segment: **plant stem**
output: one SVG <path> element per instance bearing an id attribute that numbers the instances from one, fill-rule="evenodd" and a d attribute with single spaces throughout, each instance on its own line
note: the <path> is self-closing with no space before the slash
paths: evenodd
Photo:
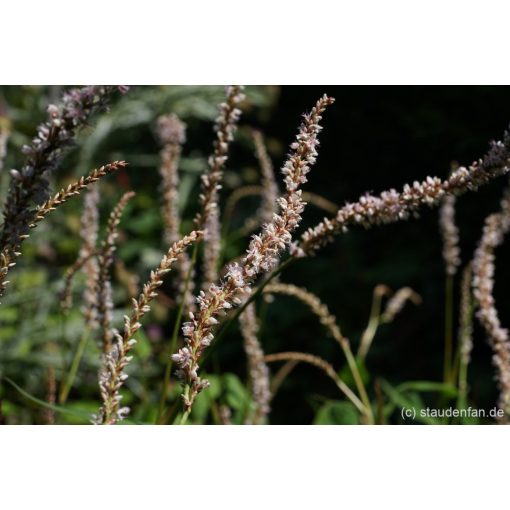
<path id="1" fill-rule="evenodd" d="M 462 350 L 465 349 L 465 343 L 471 341 L 469 337 L 470 333 L 466 331 L 466 325 L 463 324 L 460 340 L 459 353 L 458 385 L 457 409 L 465 409 L 467 406 L 467 399 L 468 387 L 467 376 L 468 372 L 469 356 L 463 354 Z M 465 319 L 470 325 L 471 323 L 474 309 L 472 303 L 470 303 L 468 315 Z"/>
<path id="2" fill-rule="evenodd" d="M 348 342 L 342 342 L 341 345 L 349 367 L 353 377 L 365 409 L 365 414 L 369 424 L 373 424 L 374 422 L 373 414 L 370 401 L 367 394 L 364 384 L 361 377 L 357 363 L 353 355 Z"/>
<path id="3" fill-rule="evenodd" d="M 187 421 L 191 411 L 191 408 L 189 408 L 185 411 L 184 411 L 183 415 L 180 420 L 180 425 L 185 425 Z M 184 396 L 187 400 L 189 398 L 189 394 L 190 388 L 189 384 L 186 384 L 185 387 L 183 394 L 184 392 Z"/>
<path id="4" fill-rule="evenodd" d="M 445 281 L 445 335 L 444 358 L 444 366 L 443 379 L 445 383 L 451 382 L 452 370 L 453 335 L 453 276 L 448 274 Z"/>
<path id="5" fill-rule="evenodd" d="M 172 366 L 173 362 L 171 356 L 175 351 L 177 343 L 178 334 L 181 323 L 184 308 L 193 270 L 196 263 L 198 250 L 198 243 L 194 243 L 190 266 L 186 278 L 185 284 L 182 295 L 171 338 L 168 357 L 165 369 L 162 391 L 159 404 L 159 408 L 156 422 L 159 423 L 163 414 L 165 405 L 168 395 L 168 388 L 170 380 Z"/>
<path id="6" fill-rule="evenodd" d="M 86 346 L 90 337 L 91 330 L 89 327 L 85 327 L 81 337 L 75 354 L 70 367 L 68 374 L 61 387 L 59 395 L 59 402 L 62 406 L 66 401 L 75 379 L 79 366 L 82 357 Z"/>
<path id="7" fill-rule="evenodd" d="M 374 337 L 380 324 L 381 307 L 382 301 L 383 293 L 375 291 L 372 303 L 370 316 L 368 324 L 362 335 L 359 348 L 357 353 L 357 357 L 363 360 L 366 358 Z"/>

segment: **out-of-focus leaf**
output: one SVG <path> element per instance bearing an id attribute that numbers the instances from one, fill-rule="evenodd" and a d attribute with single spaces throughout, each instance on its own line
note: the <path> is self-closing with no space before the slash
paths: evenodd
<path id="1" fill-rule="evenodd" d="M 359 414 L 355 407 L 349 402 L 334 401 L 325 403 L 318 411 L 314 420 L 314 424 L 319 425 L 338 425 L 345 424 L 354 425 L 359 424 Z"/>
<path id="2" fill-rule="evenodd" d="M 236 375 L 229 373 L 223 375 L 222 379 L 227 405 L 235 410 L 242 411 L 246 410 L 248 408 L 250 401 L 249 393 L 240 380 Z"/>
<path id="3" fill-rule="evenodd" d="M 402 409 L 409 409 L 414 410 L 413 416 L 407 419 L 406 423 L 411 423 L 416 422 L 428 424 L 441 424 L 441 420 L 430 417 L 421 413 L 424 408 L 422 401 L 418 394 L 414 393 L 407 394 L 399 391 L 389 383 L 383 379 L 381 379 L 381 387 L 388 397 L 397 408 L 399 413 L 400 413 Z"/>
<path id="4" fill-rule="evenodd" d="M 411 390 L 411 391 L 424 392 L 436 392 L 441 394 L 449 398 L 455 398 L 457 394 L 457 391 L 455 387 L 449 384 L 439 382 L 427 381 L 410 381 L 403 383 L 397 387 L 397 391 L 403 392 Z"/>

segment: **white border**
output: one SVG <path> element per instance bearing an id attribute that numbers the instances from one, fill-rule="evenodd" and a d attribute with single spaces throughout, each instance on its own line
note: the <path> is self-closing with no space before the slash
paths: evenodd
<path id="1" fill-rule="evenodd" d="M 0 427 L 0 473 L 2 508 L 100 509 L 117 508 L 124 510 L 167 507 L 240 509 L 290 508 L 294 509 L 335 508 L 389 508 L 396 509 L 465 508 L 487 508 L 506 499 L 507 474 L 506 461 L 509 453 L 508 428 L 495 426 L 456 426 L 436 427 L 398 426 L 378 427 L 348 426 L 195 427 L 120 426 L 114 427 L 34 427 Z"/>
<path id="2" fill-rule="evenodd" d="M 442 0 L 412 1 L 406 0 L 268 0 L 246 1 L 234 0 L 138 1 L 88 0 L 84 2 L 64 2 L 60 0 L 19 0 L 1 3 L 0 56 L 1 81 L 7 84 L 125 83 L 130 84 L 214 84 L 222 83 L 269 84 L 500 84 L 509 82 L 507 62 L 509 5 L 504 1 Z"/>
<path id="3" fill-rule="evenodd" d="M 508 7 L 501 1 L 444 0 L 412 1 L 258 0 L 254 2 L 236 0 L 136 1 L 89 0 L 82 2 L 20 0 L 1 3 L 0 81 L 6 84 L 124 83 L 129 84 L 211 84 L 224 83 L 267 84 L 436 84 L 508 84 Z M 102 427 L 0 427 L 0 475 L 2 508 L 105 509 L 155 508 L 183 505 L 187 508 L 329 508 L 334 505 L 356 508 L 462 508 L 485 508 L 506 498 L 508 443 L 505 427 L 274 427 Z"/>

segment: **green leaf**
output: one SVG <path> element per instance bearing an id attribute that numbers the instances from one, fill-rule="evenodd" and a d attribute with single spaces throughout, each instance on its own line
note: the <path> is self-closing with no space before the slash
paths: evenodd
<path id="1" fill-rule="evenodd" d="M 136 344 L 137 357 L 142 360 L 145 360 L 149 358 L 152 352 L 152 346 L 146 334 L 141 327 L 136 334 L 137 346 Z"/>
<path id="2" fill-rule="evenodd" d="M 439 382 L 427 381 L 410 381 L 402 384 L 397 387 L 397 390 L 403 392 L 410 390 L 421 392 L 437 392 L 442 394 L 448 398 L 455 398 L 457 395 L 457 390 L 453 385 Z"/>
<path id="3" fill-rule="evenodd" d="M 250 398 L 247 390 L 237 376 L 231 373 L 223 374 L 222 382 L 224 387 L 225 395 L 228 406 L 235 410 L 242 411 L 246 410 L 250 402 Z"/>
<path id="4" fill-rule="evenodd" d="M 17 390 L 19 393 L 30 401 L 42 407 L 55 411 L 55 412 L 67 414 L 85 419 L 89 423 L 90 421 L 90 414 L 86 412 L 78 410 L 51 404 L 40 399 L 30 394 L 23 389 L 8 377 L 4 377 L 4 380 Z"/>
<path id="5" fill-rule="evenodd" d="M 414 422 L 418 422 L 428 424 L 441 424 L 441 420 L 426 416 L 422 416 L 420 412 L 425 408 L 420 397 L 416 393 L 406 394 L 393 386 L 385 380 L 381 378 L 381 387 L 393 404 L 397 407 L 399 415 L 402 409 L 414 409 L 415 411 L 413 417 L 409 417 L 405 422 L 410 424 Z"/>
<path id="6" fill-rule="evenodd" d="M 335 401 L 331 401 L 323 405 L 318 411 L 315 417 L 314 424 L 319 425 L 340 425 L 347 424 L 352 425 L 359 424 L 359 414 L 356 408 L 349 402 Z"/>

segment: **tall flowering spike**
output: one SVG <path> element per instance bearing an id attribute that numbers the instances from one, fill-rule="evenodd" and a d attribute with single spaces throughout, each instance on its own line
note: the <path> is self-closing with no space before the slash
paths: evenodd
<path id="1" fill-rule="evenodd" d="M 304 207 L 300 187 L 307 180 L 306 176 L 316 159 L 321 116 L 327 106 L 333 103 L 334 99 L 324 95 L 316 104 L 309 114 L 305 114 L 296 141 L 291 146 L 291 151 L 282 169 L 286 192 L 278 201 L 279 214 L 274 214 L 271 222 L 265 225 L 259 234 L 253 236 L 245 256 L 240 263 L 234 263 L 228 266 L 224 279 L 217 284 L 211 284 L 206 293 L 202 292 L 197 298 L 198 310 L 183 327 L 185 346 L 172 356 L 173 361 L 180 367 L 179 374 L 186 386 L 182 395 L 185 411 L 189 413 L 198 393 L 208 386 L 208 381 L 202 380 L 198 374 L 199 368 L 199 360 L 203 352 L 210 344 L 214 337 L 213 331 L 219 317 L 234 306 L 238 306 L 250 292 L 253 281 L 261 274 L 271 271 L 277 263 L 280 256 L 290 245 L 293 232 L 299 224 Z"/>
<path id="2" fill-rule="evenodd" d="M 27 156 L 25 164 L 20 171 L 16 170 L 11 174 L 12 178 L 4 210 L 4 222 L 0 240 L 0 245 L 3 249 L 7 248 L 12 252 L 17 251 L 28 231 L 33 218 L 33 206 L 43 203 L 49 197 L 49 188 L 48 175 L 57 167 L 65 149 L 73 144 L 77 129 L 87 123 L 94 112 L 105 108 L 111 96 L 119 88 L 111 86 L 90 86 L 71 90 L 63 94 L 62 103 L 58 106 L 50 104 L 47 111 L 48 119 L 38 127 L 36 136 L 32 141 L 32 145 L 26 145 L 21 149 Z"/>
<path id="3" fill-rule="evenodd" d="M 182 145 L 185 141 L 186 137 L 186 126 L 175 114 L 160 116 L 158 119 L 158 134 L 163 146 L 160 155 L 161 160 L 160 169 L 160 173 L 162 180 L 163 213 L 165 242 L 172 244 L 179 239 L 179 234 L 180 222 L 178 204 L 178 186 L 179 182 L 178 169 Z"/>
<path id="4" fill-rule="evenodd" d="M 179 119 L 177 115 L 171 114 L 158 117 L 158 134 L 163 147 L 160 153 L 160 173 L 162 181 L 162 196 L 163 200 L 162 213 L 164 224 L 164 241 L 169 245 L 180 239 L 179 195 L 178 188 L 179 182 L 178 169 L 182 147 L 186 139 L 186 124 Z M 183 252 L 180 256 L 176 266 L 179 275 L 178 280 L 179 296 L 183 295 L 191 262 L 187 253 Z M 193 278 L 190 278 L 185 298 L 185 308 L 187 312 L 194 310 L 193 289 Z"/>
<path id="5" fill-rule="evenodd" d="M 215 124 L 216 138 L 213 145 L 213 152 L 208 161 L 208 171 L 201 176 L 201 191 L 199 196 L 201 208 L 195 219 L 197 227 L 205 230 L 203 271 L 204 275 L 203 290 L 207 289 L 218 277 L 218 265 L 220 249 L 220 230 L 218 196 L 223 175 L 223 170 L 228 157 L 228 152 L 230 144 L 233 140 L 241 112 L 238 106 L 244 99 L 241 86 L 229 86 L 226 90 L 226 101 L 220 105 L 220 112 Z"/>
<path id="6" fill-rule="evenodd" d="M 465 268 L 462 274 L 460 307 L 459 330 L 460 355 L 463 363 L 467 366 L 470 362 L 470 358 L 473 345 L 472 336 L 473 332 L 472 319 L 472 291 L 471 287 L 472 279 L 472 264 L 470 263 Z"/>
<path id="7" fill-rule="evenodd" d="M 82 265 L 82 270 L 86 276 L 86 285 L 83 296 L 84 305 L 83 310 L 86 322 L 90 328 L 95 328 L 97 325 L 97 304 L 96 287 L 98 283 L 99 270 L 98 261 L 92 254 L 96 251 L 99 226 L 99 214 L 98 210 L 99 196 L 99 189 L 97 184 L 92 184 L 88 189 L 84 198 L 84 205 L 81 220 L 81 226 L 80 235 L 82 242 L 78 258 L 86 260 Z"/>
<path id="8" fill-rule="evenodd" d="M 268 294 L 280 294 L 294 297 L 309 307 L 312 312 L 318 317 L 321 323 L 328 331 L 331 336 L 340 346 L 348 344 L 348 339 L 343 336 L 338 325 L 336 318 L 330 311 L 327 306 L 317 296 L 306 289 L 292 284 L 280 283 L 271 283 L 265 287 L 264 292 Z"/>
<path id="9" fill-rule="evenodd" d="M 264 361 L 264 353 L 258 338 L 258 327 L 255 307 L 255 303 L 250 303 L 239 317 L 241 333 L 244 340 L 244 348 L 247 356 L 249 377 L 250 377 L 252 392 L 252 397 L 255 408 L 253 413 L 247 421 L 247 423 L 258 424 L 262 423 L 268 415 L 270 411 L 270 402 L 271 398 L 269 369 Z"/>
<path id="10" fill-rule="evenodd" d="M 446 194 L 460 195 L 471 190 L 475 190 L 499 176 L 507 173 L 510 156 L 510 134 L 506 131 L 503 141 L 491 143 L 489 151 L 485 157 L 473 163 L 469 168 L 460 167 L 452 172 L 449 178 L 443 181 L 436 177 L 429 177 L 422 182 L 415 181 L 412 185 L 406 184 L 401 192 L 391 189 L 376 196 L 367 193 L 354 203 L 348 203 L 337 211 L 336 216 L 330 219 L 326 218 L 315 227 L 309 229 L 302 235 L 300 244 L 295 246 L 293 250 L 293 256 L 303 256 L 312 254 L 321 247 L 333 241 L 334 235 L 347 231 L 348 227 L 359 225 L 368 228 L 372 226 L 408 219 L 412 214 L 416 215 L 419 209 L 424 205 L 432 206 L 437 205 Z"/>
<path id="11" fill-rule="evenodd" d="M 92 171 L 88 176 L 84 177 L 62 189 L 51 198 L 39 206 L 36 210 L 29 225 L 30 229 L 35 228 L 39 222 L 43 220 L 49 213 L 64 203 L 70 198 L 74 196 L 79 195 L 82 190 L 97 181 L 101 178 L 117 170 L 127 166 L 126 162 L 122 161 L 115 161 Z M 0 296 L 4 293 L 7 282 L 5 279 L 10 268 L 15 265 L 15 258 L 19 256 L 20 252 L 13 252 L 10 247 L 5 247 L 0 254 Z M 22 240 L 30 236 L 27 234 L 23 234 Z"/>
<path id="12" fill-rule="evenodd" d="M 363 403 L 359 399 L 337 374 L 337 372 L 332 365 L 322 358 L 313 354 L 301 352 L 281 352 L 264 356 L 264 360 L 268 363 L 284 361 L 302 362 L 314 366 L 326 374 L 355 406 L 362 414 L 364 411 Z"/>
<path id="13" fill-rule="evenodd" d="M 261 206 L 259 210 L 259 216 L 262 223 L 270 222 L 276 210 L 279 192 L 277 183 L 275 177 L 272 163 L 265 146 L 262 134 L 258 131 L 253 131 L 253 139 L 255 144 L 256 154 L 262 174 L 262 180 L 261 184 L 263 189 Z"/>
<path id="14" fill-rule="evenodd" d="M 132 315 L 124 317 L 124 327 L 123 334 L 116 334 L 110 351 L 104 356 L 99 375 L 99 386 L 103 403 L 97 415 L 93 417 L 93 423 L 98 424 L 114 424 L 128 416 L 129 408 L 120 406 L 121 397 L 120 390 L 128 377 L 125 370 L 132 358 L 129 354 L 137 342 L 133 337 L 141 326 L 140 322 L 144 315 L 150 311 L 150 303 L 157 295 L 158 288 L 162 285 L 164 276 L 168 273 L 180 254 L 188 247 L 202 238 L 203 232 L 194 230 L 192 233 L 172 245 L 162 259 L 157 269 L 151 272 L 148 282 L 143 286 L 143 290 L 137 300 L 133 298 Z"/>
<path id="15" fill-rule="evenodd" d="M 510 343 L 508 330 L 502 327 L 496 308 L 494 296 L 495 250 L 503 241 L 505 235 L 510 229 L 510 190 L 507 190 L 501 204 L 501 213 L 493 214 L 486 219 L 482 235 L 473 259 L 473 292 L 478 308 L 477 315 L 486 332 L 491 346 L 494 352 L 493 361 L 496 368 L 500 392 L 499 407 L 504 411 L 505 417 L 503 421 L 507 422 L 510 416 Z"/>
<path id="16" fill-rule="evenodd" d="M 381 321 L 385 323 L 392 322 L 397 315 L 401 312 L 405 304 L 409 301 L 416 305 L 421 304 L 421 298 L 414 290 L 409 287 L 403 287 L 393 294 L 393 295 L 388 301 L 384 311 L 381 316 Z"/>
<path id="17" fill-rule="evenodd" d="M 455 275 L 457 269 L 461 262 L 460 258 L 459 237 L 458 229 L 455 223 L 455 209 L 456 197 L 452 195 L 447 195 L 442 199 L 439 214 L 439 222 L 443 243 L 443 258 L 445 262 L 446 273 L 451 276 Z"/>
<path id="18" fill-rule="evenodd" d="M 110 351 L 113 337 L 116 332 L 112 327 L 113 300 L 110 275 L 111 267 L 114 261 L 114 254 L 116 250 L 116 242 L 118 235 L 118 226 L 120 222 L 122 214 L 129 200 L 135 196 L 134 192 L 130 191 L 123 194 L 121 198 L 110 214 L 107 226 L 105 238 L 103 242 L 97 258 L 99 270 L 94 291 L 94 298 L 97 308 L 97 319 L 101 327 L 102 337 L 102 349 L 105 354 Z"/>

